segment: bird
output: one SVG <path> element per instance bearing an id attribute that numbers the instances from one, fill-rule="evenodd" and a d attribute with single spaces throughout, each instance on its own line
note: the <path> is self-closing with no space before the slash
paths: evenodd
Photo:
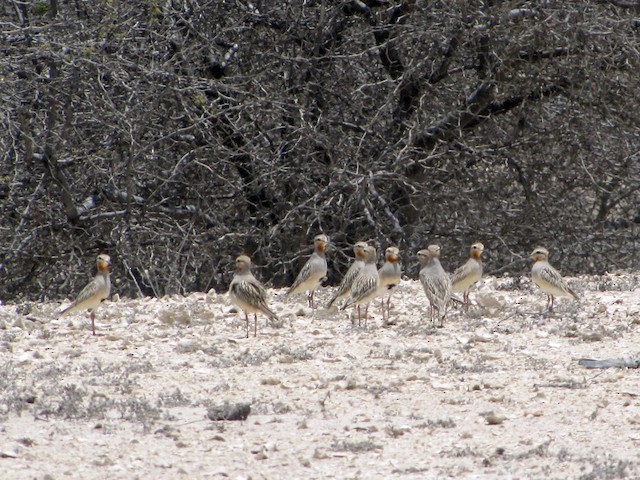
<path id="1" fill-rule="evenodd" d="M 376 258 L 377 254 L 376 249 L 372 246 L 367 246 L 364 251 L 365 257 L 365 264 L 354 280 L 352 285 L 349 297 L 346 302 L 342 305 L 341 310 L 344 310 L 352 305 L 356 305 L 358 312 L 358 325 L 361 326 L 361 305 L 366 305 L 364 317 L 366 327 L 368 311 L 368 305 L 371 300 L 376 297 L 378 291 L 379 279 L 376 263 Z"/>
<path id="2" fill-rule="evenodd" d="M 421 267 L 419 277 L 431 307 L 431 319 L 433 322 L 436 313 L 440 320 L 440 327 L 442 327 L 444 319 L 451 296 L 452 290 L 452 285 L 450 277 L 444 270 L 439 261 L 440 253 L 440 246 L 431 244 L 425 249 L 418 251 L 417 254 Z"/>
<path id="3" fill-rule="evenodd" d="M 241 255 L 236 258 L 235 265 L 236 265 L 234 277 L 230 284 L 228 293 L 231 300 L 235 305 L 244 311 L 246 323 L 246 338 L 249 338 L 249 313 L 254 313 L 254 337 L 257 337 L 257 313 L 263 313 L 271 320 L 279 321 L 277 315 L 271 310 L 267 304 L 267 294 L 264 287 L 254 276 L 251 271 L 251 260 L 249 256 L 245 255 Z"/>
<path id="4" fill-rule="evenodd" d="M 399 260 L 399 249 L 394 246 L 390 246 L 385 251 L 385 262 L 378 271 L 379 284 L 377 296 L 382 296 L 382 306 L 383 322 L 385 319 L 385 309 L 386 311 L 386 319 L 388 320 L 390 313 L 390 299 L 394 289 L 400 282 L 402 274 L 402 269 Z M 386 306 L 384 297 L 385 293 L 388 293 L 386 304 Z"/>
<path id="5" fill-rule="evenodd" d="M 531 258 L 535 260 L 531 273 L 533 282 L 544 292 L 547 294 L 547 310 L 553 311 L 554 299 L 555 296 L 570 296 L 579 301 L 578 295 L 570 288 L 557 270 L 548 263 L 549 252 L 545 247 L 536 247 L 531 254 Z"/>
<path id="6" fill-rule="evenodd" d="M 323 234 L 319 234 L 314 239 L 314 251 L 298 274 L 293 284 L 286 293 L 285 297 L 304 291 L 308 292 L 308 301 L 309 305 L 313 310 L 314 306 L 313 296 L 315 290 L 325 278 L 327 274 L 327 262 L 325 256 L 325 251 L 326 247 L 329 242 L 329 238 Z"/>
<path id="7" fill-rule="evenodd" d="M 345 298 L 349 295 L 353 281 L 359 272 L 363 267 L 365 263 L 364 260 L 365 255 L 364 253 L 367 243 L 363 241 L 359 241 L 354 244 L 353 249 L 355 256 L 354 260 L 344 276 L 339 286 L 325 308 L 330 309 L 337 300 Z"/>
<path id="8" fill-rule="evenodd" d="M 467 310 L 469 305 L 469 291 L 472 286 L 481 279 L 483 272 L 483 266 L 481 257 L 484 250 L 484 245 L 478 242 L 471 245 L 470 250 L 470 258 L 462 265 L 455 270 L 451 276 L 452 288 L 452 292 L 463 292 L 463 304 Z"/>
<path id="9" fill-rule="evenodd" d="M 89 310 L 92 324 L 92 332 L 95 336 L 95 310 L 101 302 L 109 296 L 111 288 L 110 273 L 109 268 L 112 262 L 108 254 L 99 254 L 96 259 L 97 268 L 98 272 L 91 282 L 88 283 L 80 292 L 72 304 L 61 310 L 59 317 L 82 310 Z"/>

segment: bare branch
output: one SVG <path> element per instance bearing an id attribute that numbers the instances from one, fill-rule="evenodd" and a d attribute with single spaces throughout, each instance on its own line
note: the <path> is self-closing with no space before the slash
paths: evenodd
<path id="1" fill-rule="evenodd" d="M 480 84 L 476 89 L 463 103 L 460 107 L 446 115 L 445 117 L 428 127 L 425 132 L 414 136 L 412 144 L 415 148 L 430 149 L 434 147 L 437 142 L 448 140 L 455 137 L 459 131 L 464 129 L 477 120 L 478 116 L 481 115 L 493 99 L 496 91 L 495 84 L 488 82 Z"/>

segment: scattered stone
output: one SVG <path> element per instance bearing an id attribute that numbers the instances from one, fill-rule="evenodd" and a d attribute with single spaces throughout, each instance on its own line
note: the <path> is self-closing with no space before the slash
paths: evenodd
<path id="1" fill-rule="evenodd" d="M 473 333 L 465 333 L 456 337 L 459 342 L 463 345 L 468 345 L 478 343 L 485 343 L 493 341 L 494 337 L 488 332 L 484 330 L 479 330 Z"/>
<path id="2" fill-rule="evenodd" d="M 329 455 L 325 452 L 319 448 L 316 447 L 315 451 L 314 449 L 313 457 L 314 459 L 318 459 L 320 460 L 329 458 Z"/>
<path id="3" fill-rule="evenodd" d="M 4 451 L 0 451 L 0 458 L 18 458 L 18 454 L 17 451 L 2 450 Z"/>
<path id="4" fill-rule="evenodd" d="M 29 315 L 32 311 L 32 305 L 29 303 L 24 303 L 16 306 L 16 313 L 20 315 L 25 315 L 23 316 Z"/>
<path id="5" fill-rule="evenodd" d="M 632 357 L 630 358 L 610 359 L 604 360 L 582 359 L 578 359 L 578 364 L 586 368 L 593 369 L 618 368 L 634 368 L 632 369 L 640 368 L 640 357 Z"/>
<path id="6" fill-rule="evenodd" d="M 177 324 L 182 325 L 189 325 L 191 322 L 191 315 L 187 308 L 180 306 L 176 308 L 172 309 L 167 309 L 163 310 L 158 313 L 158 318 L 162 324 L 171 325 Z"/>
<path id="7" fill-rule="evenodd" d="M 207 411 L 207 418 L 213 421 L 243 421 L 247 419 L 251 411 L 251 407 L 249 403 L 238 403 L 232 404 L 226 403 L 222 405 L 210 407 Z"/>
<path id="8" fill-rule="evenodd" d="M 432 388 L 436 390 L 441 390 L 448 391 L 453 390 L 456 388 L 454 384 L 446 382 L 432 381 L 431 384 Z"/>
<path id="9" fill-rule="evenodd" d="M 590 342 L 595 342 L 602 341 L 604 337 L 602 333 L 600 332 L 586 332 L 581 335 L 583 341 Z"/>
<path id="10" fill-rule="evenodd" d="M 506 416 L 500 414 L 496 414 L 492 411 L 491 411 L 481 414 L 485 419 L 486 423 L 489 425 L 499 425 L 503 423 L 506 419 Z"/>
<path id="11" fill-rule="evenodd" d="M 260 382 L 261 385 L 277 385 L 281 384 L 281 381 L 279 379 L 273 378 L 264 378 L 266 379 L 262 379 Z"/>
<path id="12" fill-rule="evenodd" d="M 476 302 L 482 307 L 486 309 L 502 309 L 504 302 L 504 296 L 497 297 L 493 294 L 484 292 L 476 294 Z"/>
<path id="13" fill-rule="evenodd" d="M 19 443 L 24 446 L 29 447 L 33 446 L 34 444 L 35 443 L 33 439 L 25 437 L 18 439 L 18 443 Z"/>
<path id="14" fill-rule="evenodd" d="M 176 348 L 176 352 L 181 353 L 192 353 L 197 351 L 201 349 L 201 345 L 198 341 L 191 339 L 183 339 L 178 342 Z"/>

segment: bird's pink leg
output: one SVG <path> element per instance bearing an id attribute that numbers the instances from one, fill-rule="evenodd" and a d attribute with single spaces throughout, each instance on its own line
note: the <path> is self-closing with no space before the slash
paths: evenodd
<path id="1" fill-rule="evenodd" d="M 310 308 L 314 309 L 314 291 L 312 290 L 308 295 L 308 304 Z"/>

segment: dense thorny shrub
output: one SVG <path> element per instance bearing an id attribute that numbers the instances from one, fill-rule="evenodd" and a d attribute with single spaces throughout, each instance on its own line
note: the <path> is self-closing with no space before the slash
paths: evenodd
<path id="1" fill-rule="evenodd" d="M 155 295 L 213 288 L 226 290 L 234 256 L 244 251 L 254 256 L 258 276 L 276 286 L 289 284 L 307 254 L 311 238 L 320 230 L 332 236 L 329 282 L 336 282 L 350 257 L 351 243 L 364 238 L 382 249 L 392 242 L 400 245 L 408 274 L 415 274 L 415 251 L 431 242 L 443 244 L 443 264 L 451 270 L 464 258 L 471 241 L 485 242 L 488 273 L 524 272 L 526 256 L 537 243 L 551 248 L 553 261 L 567 273 L 639 267 L 640 146 L 638 24 L 633 6 L 620 2 L 455 1 L 271 2 L 169 2 L 6 2 L 0 9 L 4 25 L 0 34 L 0 216 L 0 298 L 7 300 L 55 298 L 77 290 L 86 281 L 95 255 L 103 250 L 113 255 L 115 290 L 128 295 Z"/>

